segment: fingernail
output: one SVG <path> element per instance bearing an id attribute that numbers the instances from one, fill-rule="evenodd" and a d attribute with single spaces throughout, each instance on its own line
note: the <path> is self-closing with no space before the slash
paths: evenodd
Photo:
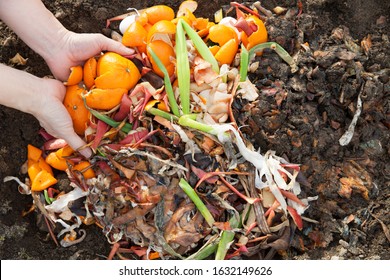
<path id="1" fill-rule="evenodd" d="M 131 55 L 135 53 L 134 49 L 130 48 L 127 48 L 126 46 L 126 53 L 127 55 Z"/>
<path id="2" fill-rule="evenodd" d="M 90 148 L 85 148 L 79 151 L 79 153 L 85 157 L 87 159 L 88 159 L 92 156 L 92 152 Z"/>

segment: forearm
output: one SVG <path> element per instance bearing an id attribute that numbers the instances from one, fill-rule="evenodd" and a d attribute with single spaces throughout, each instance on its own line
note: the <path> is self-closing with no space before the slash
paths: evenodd
<path id="1" fill-rule="evenodd" d="M 40 90 L 42 87 L 42 79 L 34 76 L 28 73 L 8 67 L 0 63 L 0 104 L 28 113 L 35 114 L 34 108 L 40 108 Z"/>
<path id="2" fill-rule="evenodd" d="M 61 43 L 68 31 L 63 26 L 45 6 L 40 0 L 0 0 L 0 19 L 4 21 L 22 40 L 36 52 L 42 56 L 45 60 L 55 55 L 61 47 Z"/>

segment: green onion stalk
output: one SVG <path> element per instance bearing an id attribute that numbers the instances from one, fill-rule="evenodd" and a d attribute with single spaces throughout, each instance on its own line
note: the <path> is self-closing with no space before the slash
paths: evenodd
<path id="1" fill-rule="evenodd" d="M 148 47 L 148 51 L 151 55 L 153 59 L 156 63 L 158 67 L 162 72 L 164 75 L 164 79 L 165 89 L 167 93 L 169 103 L 172 111 L 175 116 L 180 116 L 179 108 L 175 98 L 172 86 L 168 72 L 166 68 L 159 58 L 152 49 L 153 48 Z"/>
<path id="2" fill-rule="evenodd" d="M 232 230 L 224 230 L 221 235 L 221 238 L 219 242 L 215 258 L 215 260 L 224 260 L 229 249 L 232 241 L 233 241 L 235 234 L 234 229 L 242 227 L 241 226 L 241 224 L 239 220 L 238 221 L 235 215 L 233 215 L 229 221 L 230 225 L 230 226 Z"/>
<path id="3" fill-rule="evenodd" d="M 86 104 L 86 100 L 84 95 L 82 95 L 82 98 L 84 102 L 84 106 L 88 109 L 90 113 L 98 119 L 104 122 L 110 126 L 115 128 L 120 126 L 123 123 L 114 120 L 106 115 L 103 114 L 91 108 Z M 121 131 L 127 134 L 128 133 L 132 130 L 132 124 L 126 122 L 121 128 Z"/>
<path id="4" fill-rule="evenodd" d="M 265 42 L 267 43 L 262 43 L 257 45 L 253 47 L 249 50 L 249 58 L 252 58 L 255 54 L 256 53 L 268 48 L 273 49 L 285 62 L 289 64 L 293 72 L 297 71 L 297 66 L 295 61 L 294 60 L 284 48 L 277 43 L 275 42 Z"/>
<path id="5" fill-rule="evenodd" d="M 206 44 L 202 39 L 197 33 L 197 32 L 190 27 L 185 21 L 181 20 L 180 20 L 183 27 L 189 37 L 192 41 L 195 47 L 204 60 L 205 60 L 211 64 L 213 70 L 217 73 L 219 73 L 219 66 L 217 61 Z"/>
<path id="6" fill-rule="evenodd" d="M 247 49 L 246 49 L 244 45 L 242 45 L 241 48 L 240 67 L 240 82 L 245 82 L 247 77 L 249 61 L 249 53 Z"/>
<path id="7" fill-rule="evenodd" d="M 188 196 L 195 205 L 210 227 L 212 227 L 215 222 L 214 218 L 213 217 L 206 206 L 199 197 L 195 191 L 184 178 L 182 178 L 179 183 L 179 185 Z"/>
<path id="8" fill-rule="evenodd" d="M 176 30 L 176 50 L 177 66 L 178 86 L 179 84 L 180 100 L 183 114 L 190 114 L 190 69 L 188 56 L 186 42 L 186 38 L 185 33 L 183 27 L 183 21 L 181 18 L 178 22 Z"/>

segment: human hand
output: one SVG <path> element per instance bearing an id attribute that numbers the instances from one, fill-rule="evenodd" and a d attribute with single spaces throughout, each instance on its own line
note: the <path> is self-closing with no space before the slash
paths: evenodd
<path id="1" fill-rule="evenodd" d="M 88 59 L 93 56 L 100 54 L 101 51 L 112 51 L 122 55 L 130 55 L 134 53 L 134 50 L 126 47 L 118 42 L 108 38 L 101 34 L 83 33 L 76 33 L 68 31 L 62 36 L 62 41 L 58 43 L 58 50 L 52 52 L 51 57 L 46 58 L 46 62 L 55 77 L 60 80 L 66 81 L 70 73 L 70 67 L 83 64 Z"/>
<path id="2" fill-rule="evenodd" d="M 79 149 L 87 144 L 74 132 L 72 120 L 68 112 L 63 104 L 63 100 L 66 92 L 65 86 L 57 80 L 42 78 L 42 90 L 40 94 L 38 103 L 36 106 L 37 110 L 32 110 L 32 114 L 36 117 L 40 124 L 47 132 L 55 137 L 63 139 L 75 150 L 78 150 L 84 157 L 89 158 L 92 154 L 90 148 Z"/>

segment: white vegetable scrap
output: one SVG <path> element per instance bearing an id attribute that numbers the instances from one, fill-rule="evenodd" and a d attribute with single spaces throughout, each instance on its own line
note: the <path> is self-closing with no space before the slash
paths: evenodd
<path id="1" fill-rule="evenodd" d="M 280 204 L 282 209 L 287 213 L 287 203 L 279 189 L 288 190 L 292 190 L 294 194 L 300 194 L 300 184 L 296 181 L 297 171 L 292 174 L 282 167 L 281 164 L 287 164 L 288 162 L 282 158 L 275 155 L 275 151 L 268 151 L 264 156 L 257 152 L 250 149 L 246 146 L 239 132 L 230 124 L 223 124 L 219 125 L 214 125 L 215 132 L 218 136 L 219 141 L 223 142 L 232 141 L 227 132 L 231 131 L 234 135 L 234 142 L 237 146 L 242 156 L 256 168 L 256 179 L 255 183 L 257 188 L 262 189 L 268 187 Z M 284 172 L 290 179 L 289 185 L 285 182 L 279 171 Z M 298 209 L 302 212 L 305 209 Z"/>
<path id="2" fill-rule="evenodd" d="M 70 184 L 74 189 L 70 192 L 60 196 L 51 204 L 44 207 L 48 212 L 52 220 L 57 223 L 58 222 L 65 228 L 57 235 L 60 236 L 65 233 L 73 230 L 81 225 L 81 221 L 79 217 L 71 211 L 68 207 L 70 203 L 80 198 L 88 195 L 88 192 L 84 191 L 73 183 Z M 74 217 L 76 218 L 76 222 L 71 225 L 67 224 L 64 219 L 69 221 Z M 62 218 L 57 218 L 59 216 Z"/>
<path id="3" fill-rule="evenodd" d="M 237 90 L 237 94 L 241 94 L 241 97 L 251 102 L 256 100 L 258 97 L 259 96 L 257 87 L 247 78 L 246 81 L 242 82 L 239 83 L 239 89 Z"/>
<path id="4" fill-rule="evenodd" d="M 29 185 L 22 182 L 19 178 L 12 176 L 6 176 L 3 180 L 4 183 L 12 180 L 16 181 L 19 185 L 19 192 L 22 194 L 30 195 L 31 194 L 31 190 Z"/>
<path id="5" fill-rule="evenodd" d="M 361 97 L 359 93 L 357 103 L 357 108 L 354 116 L 352 121 L 347 130 L 342 136 L 339 140 L 339 144 L 342 146 L 345 146 L 349 144 L 352 139 L 354 133 L 355 127 L 357 123 L 359 117 L 361 113 L 362 105 Z"/>

